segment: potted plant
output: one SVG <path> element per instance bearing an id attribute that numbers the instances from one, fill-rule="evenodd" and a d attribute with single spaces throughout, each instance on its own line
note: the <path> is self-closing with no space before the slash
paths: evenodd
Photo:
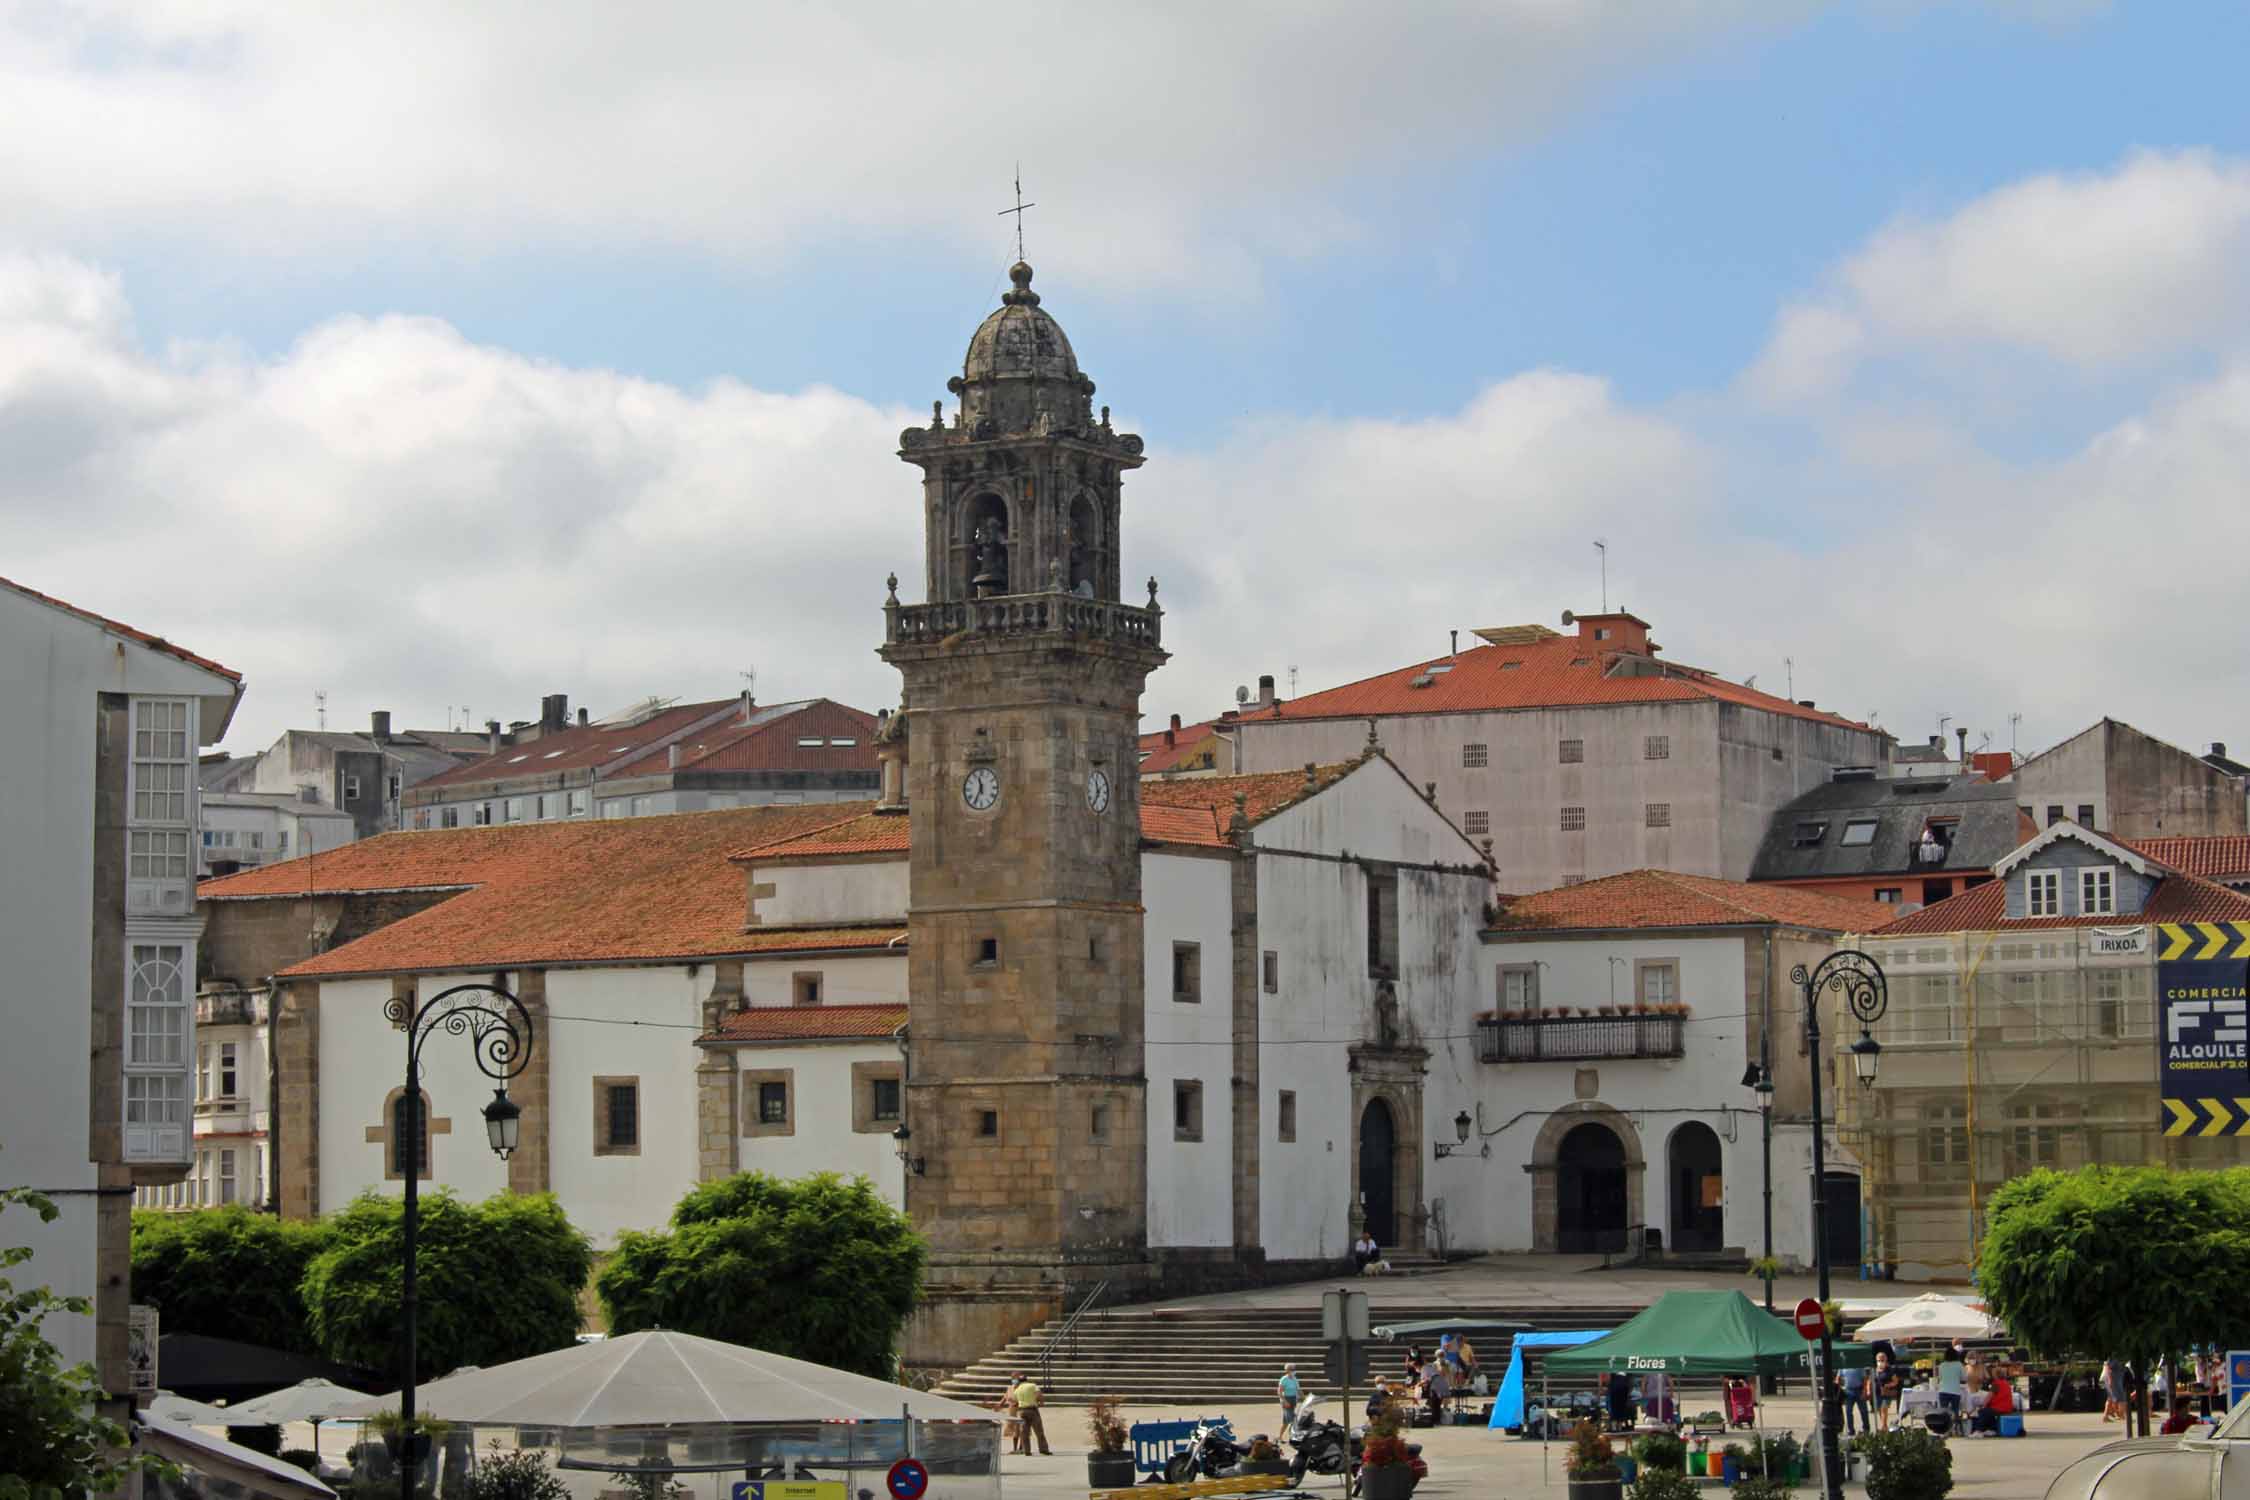
<path id="1" fill-rule="evenodd" d="M 1870 1500 L 1940 1500 L 1952 1490 L 1952 1453 L 1945 1442 L 1920 1429 L 1909 1428 L 1873 1435 L 1866 1446 L 1869 1462 L 1866 1492 Z"/>
<path id="2" fill-rule="evenodd" d="M 1650 1469 L 1665 1469 L 1680 1472 L 1685 1470 L 1687 1442 L 1674 1433 L 1661 1431 L 1644 1434 L 1632 1446 L 1633 1455 L 1639 1464 Z"/>
<path id="3" fill-rule="evenodd" d="M 1697 1434 L 1690 1443 L 1686 1457 L 1686 1472 L 1691 1475 L 1702 1476 L 1709 1474 L 1709 1436 Z"/>
<path id="4" fill-rule="evenodd" d="M 1089 1489 L 1123 1488 L 1135 1483 L 1137 1475 L 1126 1426 L 1119 1413 L 1119 1397 L 1105 1396 L 1090 1402 L 1087 1411 L 1087 1431 L 1090 1445 L 1087 1460 Z"/>
<path id="5" fill-rule="evenodd" d="M 1292 1467 L 1278 1447 L 1268 1436 L 1261 1434 L 1253 1438 L 1244 1457 L 1235 1472 L 1242 1475 L 1287 1475 Z"/>
<path id="6" fill-rule="evenodd" d="M 1622 1477 L 1615 1462 L 1609 1442 L 1598 1423 L 1590 1419 L 1579 1422 L 1572 1430 L 1570 1450 L 1565 1462 L 1568 1500 L 1622 1500 Z M 1377 1500 L 1370 1492 L 1366 1500 Z"/>
<path id="7" fill-rule="evenodd" d="M 1723 1447 L 1720 1454 L 1720 1474 L 1723 1485 L 1734 1486 L 1745 1472 L 1748 1451 L 1741 1444 L 1729 1442 Z"/>
<path id="8" fill-rule="evenodd" d="M 450 1430 L 450 1424 L 418 1413 L 410 1426 L 396 1408 L 375 1413 L 366 1424 L 372 1428 L 393 1460 L 409 1465 L 417 1465 L 426 1460 L 436 1439 L 443 1438 Z"/>
<path id="9" fill-rule="evenodd" d="M 1695 1500 L 1701 1490 L 1696 1481 L 1677 1471 L 1662 1469 L 1647 1469 L 1631 1490 L 1631 1500 Z"/>
<path id="10" fill-rule="evenodd" d="M 1784 1481 L 1765 1478 L 1750 1472 L 1744 1476 L 1735 1487 L 1735 1500 L 1793 1500 L 1789 1485 Z"/>
<path id="11" fill-rule="evenodd" d="M 1407 1445 L 1400 1435 L 1399 1420 L 1387 1403 L 1383 1413 L 1370 1422 L 1362 1450 L 1359 1492 L 1362 1500 L 1407 1500 L 1416 1482 Z"/>

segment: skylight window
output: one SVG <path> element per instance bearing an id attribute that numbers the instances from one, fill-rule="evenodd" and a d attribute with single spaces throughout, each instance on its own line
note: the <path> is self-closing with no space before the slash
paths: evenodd
<path id="1" fill-rule="evenodd" d="M 1846 824 L 1840 843 L 1843 847 L 1864 846 L 1872 844 L 1877 824 L 1877 819 L 1854 819 Z"/>
<path id="2" fill-rule="evenodd" d="M 556 758 L 565 754 L 565 750 L 558 749 L 547 752 L 544 758 L 551 759 Z"/>
<path id="3" fill-rule="evenodd" d="M 1793 847 L 1802 848 L 1818 846 L 1824 840 L 1829 824 L 1825 821 L 1804 821 L 1796 824 L 1793 835 Z"/>
<path id="4" fill-rule="evenodd" d="M 850 748 L 857 746 L 858 742 L 857 737 L 831 737 L 828 741 L 829 746 L 833 747 Z"/>
<path id="5" fill-rule="evenodd" d="M 821 748 L 824 744 L 824 739 L 820 736 L 800 736 L 797 741 L 798 748 Z"/>
<path id="6" fill-rule="evenodd" d="M 509 764 L 516 764 L 530 759 L 529 752 L 510 757 Z"/>

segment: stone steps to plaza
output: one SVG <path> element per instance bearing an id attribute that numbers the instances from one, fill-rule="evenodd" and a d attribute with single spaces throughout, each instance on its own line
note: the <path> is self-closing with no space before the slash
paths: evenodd
<path id="1" fill-rule="evenodd" d="M 1326 1352 L 1318 1305 L 1303 1307 L 1194 1306 L 1114 1309 L 1089 1312 L 1058 1342 L 1063 1319 L 1052 1320 L 942 1382 L 940 1393 L 975 1402 L 998 1401 L 1013 1374 L 1024 1371 L 1039 1379 L 1048 1402 L 1077 1406 L 1100 1396 L 1115 1396 L 1127 1404 L 1270 1403 L 1283 1365 L 1293 1361 L 1306 1388 L 1334 1399 L 1322 1372 Z M 1375 1326 L 1438 1318 L 1471 1318 L 1521 1322 L 1530 1330 L 1610 1328 L 1638 1309 L 1611 1304 L 1463 1307 L 1459 1305 L 1377 1301 L 1370 1305 Z M 1513 1336 L 1500 1332 L 1472 1338 L 1480 1362 L 1495 1389 L 1508 1363 Z M 1376 1341 L 1369 1344 L 1368 1367 L 1373 1374 L 1397 1375 L 1402 1369 L 1407 1340 Z M 1529 1350 L 1528 1366 L 1536 1379 L 1538 1352 Z M 1414 1340 L 1428 1353 L 1435 1338 Z"/>

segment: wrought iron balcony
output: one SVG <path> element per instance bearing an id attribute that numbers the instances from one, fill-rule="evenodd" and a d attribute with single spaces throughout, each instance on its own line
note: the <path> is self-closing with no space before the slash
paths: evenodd
<path id="1" fill-rule="evenodd" d="M 886 604 L 886 641 L 890 644 L 934 644 L 957 637 L 993 636 L 1014 637 L 1049 634 L 1066 634 L 1148 648 L 1160 646 L 1161 608 L 1129 605 L 1059 592 L 991 596 L 977 600 Z"/>
<path id="2" fill-rule="evenodd" d="M 1684 1055 L 1683 1015 L 1665 1014 L 1549 1018 L 1530 1014 L 1506 1014 L 1478 1019 L 1478 1055 L 1481 1062 L 1492 1063 L 1648 1058 L 1676 1058 Z"/>

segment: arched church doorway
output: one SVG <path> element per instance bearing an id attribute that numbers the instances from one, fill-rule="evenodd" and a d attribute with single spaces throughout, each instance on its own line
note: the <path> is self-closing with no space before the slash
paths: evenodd
<path id="1" fill-rule="evenodd" d="M 1561 1142 L 1557 1156 L 1558 1192 L 1557 1248 L 1564 1253 L 1587 1253 L 1623 1250 L 1627 1240 L 1627 1180 L 1625 1148 L 1615 1133 L 1605 1125 L 1589 1122 L 1573 1127 Z"/>
<path id="2" fill-rule="evenodd" d="M 1704 1122 L 1690 1120 L 1672 1133 L 1668 1149 L 1668 1182 L 1670 1209 L 1669 1246 L 1679 1251 L 1717 1251 L 1723 1246 L 1723 1180 L 1720 1142 L 1715 1132 Z"/>
<path id="3" fill-rule="evenodd" d="M 1367 1102 L 1359 1126 L 1359 1182 L 1365 1226 L 1381 1247 L 1388 1249 L 1397 1245 L 1395 1186 L 1396 1154 L 1396 1124 L 1389 1105 L 1379 1097 Z"/>

